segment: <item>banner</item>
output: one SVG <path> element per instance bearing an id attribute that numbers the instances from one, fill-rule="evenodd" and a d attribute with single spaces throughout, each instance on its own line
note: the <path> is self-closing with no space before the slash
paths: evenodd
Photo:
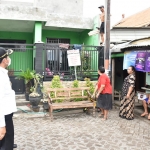
<path id="1" fill-rule="evenodd" d="M 123 66 L 123 70 L 128 69 L 128 67 L 132 65 L 133 66 L 135 66 L 135 60 L 137 55 L 137 51 L 127 51 L 125 52 L 124 53 L 124 59 Z"/>
<path id="2" fill-rule="evenodd" d="M 148 72 L 150 72 L 150 51 L 142 50 L 144 51 L 126 51 L 124 54 L 124 58 L 123 69 L 128 69 L 128 67 L 132 65 L 133 66 L 135 67 L 137 71 Z"/>

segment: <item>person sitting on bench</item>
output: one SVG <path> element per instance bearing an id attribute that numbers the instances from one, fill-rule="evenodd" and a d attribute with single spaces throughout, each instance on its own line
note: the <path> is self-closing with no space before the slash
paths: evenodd
<path id="1" fill-rule="evenodd" d="M 148 105 L 150 105 L 150 93 L 148 94 L 147 95 L 147 99 L 146 97 L 143 101 L 144 113 L 141 114 L 141 117 L 146 117 L 144 116 L 148 115 L 148 120 L 150 120 L 150 113 L 148 113 Z"/>

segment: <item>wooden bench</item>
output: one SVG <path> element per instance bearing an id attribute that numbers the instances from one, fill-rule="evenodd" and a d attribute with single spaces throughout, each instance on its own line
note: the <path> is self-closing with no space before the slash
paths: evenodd
<path id="1" fill-rule="evenodd" d="M 79 88 L 50 88 L 47 90 L 49 98 L 49 112 L 51 120 L 52 122 L 53 118 L 53 110 L 60 109 L 77 108 L 89 108 L 93 107 L 93 114 L 95 117 L 95 102 L 90 99 L 89 94 L 89 87 L 81 87 Z M 54 103 L 52 102 L 56 100 L 61 100 L 64 102 L 60 103 Z M 78 99 L 80 98 L 83 100 L 81 101 L 74 101 L 72 100 Z M 49 95 L 51 95 L 51 92 L 53 92 L 53 98 Z M 85 96 L 84 92 L 87 91 L 87 96 Z"/>

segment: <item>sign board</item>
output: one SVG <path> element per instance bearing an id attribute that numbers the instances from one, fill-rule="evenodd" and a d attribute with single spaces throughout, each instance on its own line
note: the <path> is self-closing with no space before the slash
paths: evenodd
<path id="1" fill-rule="evenodd" d="M 67 50 L 68 58 L 68 62 L 69 66 L 80 66 L 81 64 L 80 54 L 79 50 Z"/>
<path id="2" fill-rule="evenodd" d="M 147 98 L 146 94 L 141 92 L 137 92 L 138 100 L 145 100 L 143 99 Z"/>

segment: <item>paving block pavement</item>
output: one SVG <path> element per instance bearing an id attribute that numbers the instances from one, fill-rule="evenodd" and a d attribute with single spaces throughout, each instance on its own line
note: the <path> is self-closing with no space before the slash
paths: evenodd
<path id="1" fill-rule="evenodd" d="M 150 122 L 146 121 L 139 117 L 135 116 L 135 119 L 131 121 L 119 118 L 118 115 L 118 109 L 113 109 L 115 110 L 110 111 L 108 120 L 104 121 L 98 116 L 98 112 L 94 118 L 92 115 L 87 115 L 81 111 L 77 113 L 62 112 L 64 114 L 57 113 L 53 122 L 51 122 L 49 117 L 41 117 L 40 114 L 36 116 L 35 114 L 31 115 L 32 114 L 22 114 L 15 116 L 14 120 L 15 132 L 15 143 L 18 144 L 18 148 L 15 150 L 150 150 Z"/>

